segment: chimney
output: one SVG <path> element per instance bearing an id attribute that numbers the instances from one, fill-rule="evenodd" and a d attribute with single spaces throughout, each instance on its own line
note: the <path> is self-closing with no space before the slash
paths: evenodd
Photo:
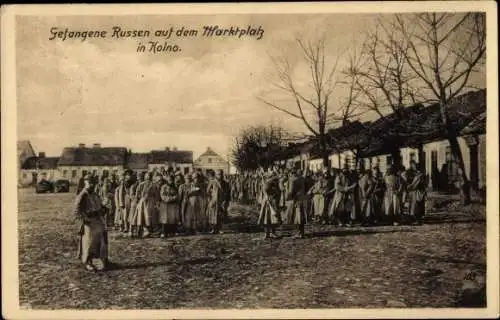
<path id="1" fill-rule="evenodd" d="M 101 146 L 101 144 L 99 143 L 94 143 L 93 146 L 93 148 L 100 148 Z"/>
<path id="2" fill-rule="evenodd" d="M 170 151 L 170 148 L 169 147 L 165 147 L 165 151 Z"/>
<path id="3" fill-rule="evenodd" d="M 39 156 L 37 157 L 41 158 L 45 158 L 45 152 L 39 152 Z"/>
<path id="4" fill-rule="evenodd" d="M 78 146 L 78 148 L 85 148 L 85 144 L 83 143 L 79 143 Z"/>

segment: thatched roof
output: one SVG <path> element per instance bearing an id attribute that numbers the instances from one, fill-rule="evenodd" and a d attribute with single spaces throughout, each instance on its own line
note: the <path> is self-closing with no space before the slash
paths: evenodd
<path id="1" fill-rule="evenodd" d="M 62 155 L 59 160 L 59 166 L 108 166 L 125 165 L 126 163 L 127 149 L 122 147 L 100 147 L 96 148 L 78 147 L 68 147 L 63 149 Z"/>
<path id="2" fill-rule="evenodd" d="M 130 153 L 128 159 L 127 163 L 127 167 L 128 169 L 137 170 L 144 170 L 148 169 L 148 166 L 150 155 L 149 153 Z"/>
<path id="3" fill-rule="evenodd" d="M 180 163 L 193 163 L 193 153 L 190 151 L 166 150 L 154 150 L 150 152 L 149 163 L 154 164 L 162 164 L 171 162 Z"/>
<path id="4" fill-rule="evenodd" d="M 26 159 L 23 163 L 21 167 L 21 169 L 29 170 L 40 169 L 42 170 L 57 169 L 59 158 L 59 157 L 31 157 Z"/>

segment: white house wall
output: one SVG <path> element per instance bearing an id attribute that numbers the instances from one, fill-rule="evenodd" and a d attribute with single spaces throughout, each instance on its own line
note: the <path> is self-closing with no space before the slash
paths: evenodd
<path id="1" fill-rule="evenodd" d="M 149 170 L 165 168 L 166 170 L 170 165 L 175 171 L 178 167 L 184 173 L 186 172 L 185 170 L 187 167 L 187 172 L 193 172 L 193 164 L 189 163 L 175 163 L 173 164 L 148 164 L 148 168 Z"/>
<path id="2" fill-rule="evenodd" d="M 110 174 L 114 173 L 118 175 L 122 174 L 123 170 L 123 166 L 59 166 L 58 170 L 59 172 L 60 179 L 64 179 L 68 180 L 72 183 L 76 184 L 82 176 L 84 171 L 91 173 L 95 171 L 97 175 L 101 176 L 106 169 Z M 72 173 L 75 172 L 75 175 Z"/>
<path id="3" fill-rule="evenodd" d="M 479 188 L 486 187 L 486 166 L 487 162 L 486 155 L 486 135 L 484 134 L 479 136 L 478 137 L 479 142 L 478 147 L 478 176 L 479 174 L 478 180 L 478 184 Z M 489 161 L 494 161 L 492 157 Z"/>
<path id="4" fill-rule="evenodd" d="M 323 169 L 323 159 L 320 158 L 318 159 L 309 160 L 308 163 L 308 167 L 310 171 L 315 172 L 322 171 Z"/>
<path id="5" fill-rule="evenodd" d="M 446 163 L 446 148 L 450 145 L 448 140 L 442 140 L 429 143 L 424 145 L 423 147 L 426 157 L 426 173 L 432 176 L 432 151 L 437 151 L 437 166 L 438 170 L 441 170 L 443 165 Z M 466 174 L 469 179 L 470 177 L 470 173 L 471 169 L 470 165 L 471 161 L 470 157 L 469 148 L 465 140 L 461 136 L 458 140 L 464 163 Z M 478 154 L 481 155 L 482 154 L 479 148 L 481 148 L 481 143 L 478 147 Z M 481 166 L 479 169 L 479 175 L 481 178 Z"/>

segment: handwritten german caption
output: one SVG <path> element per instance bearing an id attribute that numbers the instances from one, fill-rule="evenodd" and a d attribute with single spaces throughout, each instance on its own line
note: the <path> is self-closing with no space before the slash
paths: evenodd
<path id="1" fill-rule="evenodd" d="M 68 28 L 54 27 L 50 28 L 50 34 L 48 39 L 51 41 L 79 41 L 83 42 L 93 39 L 132 40 L 137 40 L 136 52 L 141 53 L 175 53 L 183 51 L 176 41 L 182 38 L 204 38 L 221 39 L 219 38 L 246 40 L 261 40 L 264 36 L 264 29 L 260 26 L 233 26 L 225 27 L 217 25 L 205 25 L 205 26 L 194 28 L 183 26 L 170 26 L 163 29 L 147 30 L 149 29 L 127 29 L 121 26 L 115 26 L 106 30 L 73 30 Z"/>

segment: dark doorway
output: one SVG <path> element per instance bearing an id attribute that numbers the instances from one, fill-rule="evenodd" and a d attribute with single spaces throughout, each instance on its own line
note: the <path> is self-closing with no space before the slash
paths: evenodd
<path id="1" fill-rule="evenodd" d="M 440 179 L 441 179 L 439 170 L 438 165 L 438 154 L 437 150 L 432 150 L 431 153 L 431 172 L 430 172 L 432 183 L 432 188 L 435 192 L 436 191 L 440 189 Z"/>

